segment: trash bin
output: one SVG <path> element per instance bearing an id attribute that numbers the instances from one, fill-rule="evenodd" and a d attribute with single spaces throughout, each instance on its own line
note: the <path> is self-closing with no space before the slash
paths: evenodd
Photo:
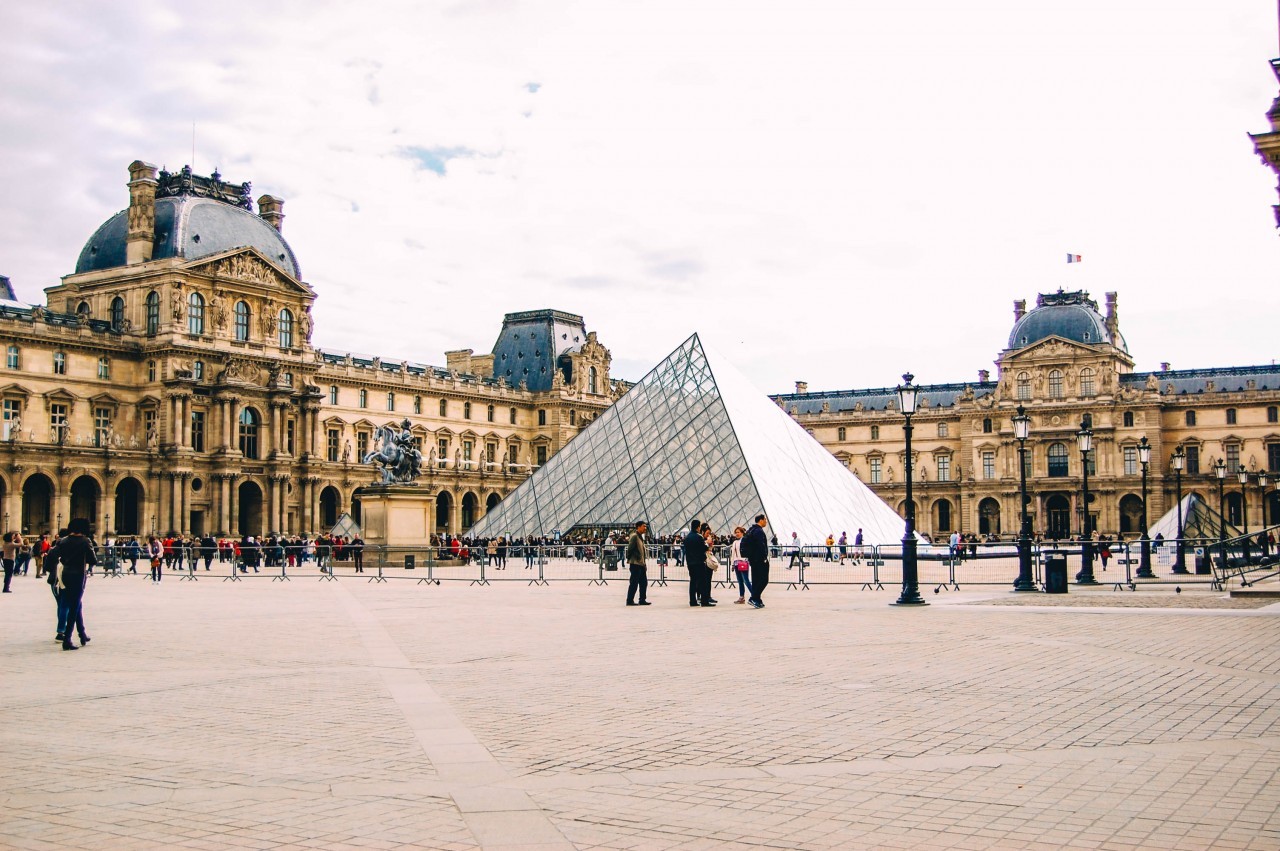
<path id="1" fill-rule="evenodd" d="M 1195 563 L 1195 574 L 1200 575 L 1207 575 L 1211 573 L 1211 569 L 1209 561 L 1209 556 L 1203 548 L 1197 548 L 1195 552 L 1194 565 Z"/>
<path id="2" fill-rule="evenodd" d="M 1045 592 L 1052 594 L 1064 594 L 1068 592 L 1067 558 L 1065 554 L 1046 554 L 1045 559 Z"/>
<path id="3" fill-rule="evenodd" d="M 415 570 L 415 554 L 405 554 L 404 559 L 404 569 L 409 570 Z"/>

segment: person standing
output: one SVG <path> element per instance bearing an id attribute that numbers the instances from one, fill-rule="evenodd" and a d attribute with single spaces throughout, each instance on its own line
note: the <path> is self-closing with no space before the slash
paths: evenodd
<path id="1" fill-rule="evenodd" d="M 363 555 L 366 542 L 358 535 L 353 538 L 350 544 L 350 550 L 355 568 L 355 572 L 360 573 L 364 573 L 363 560 Z"/>
<path id="2" fill-rule="evenodd" d="M 20 535 L 15 532 L 5 532 L 3 539 L 3 545 L 2 554 L 4 575 L 3 580 L 3 593 L 11 593 L 11 579 L 14 572 L 17 553 L 19 548 L 22 544 Z"/>
<path id="3" fill-rule="evenodd" d="M 740 598 L 734 602 L 737 604 L 744 604 L 748 593 L 754 594 L 751 583 L 748 576 L 749 564 L 743 556 L 741 551 L 742 539 L 746 531 L 743 527 L 739 526 L 734 529 L 733 533 L 734 539 L 731 546 L 730 555 L 730 562 L 738 582 L 740 593 Z"/>
<path id="4" fill-rule="evenodd" d="M 647 543 L 645 538 L 648 527 L 646 521 L 640 520 L 635 523 L 635 527 L 627 542 L 625 554 L 630 573 L 630 578 L 626 601 L 627 606 L 639 605 L 644 606 L 651 605 L 647 600 Z M 635 601 L 638 593 L 639 600 Z"/>
<path id="5" fill-rule="evenodd" d="M 846 531 L 842 531 L 838 544 L 839 548 L 839 564 L 843 565 L 846 560 L 848 552 L 848 540 Z"/>
<path id="6" fill-rule="evenodd" d="M 701 532 L 702 524 L 700 520 L 694 518 L 690 523 L 690 529 L 684 539 L 682 548 L 685 562 L 689 575 L 689 598 L 691 607 L 703 606 L 708 607 L 714 606 L 715 602 L 709 599 L 709 590 L 704 596 L 703 587 L 703 574 L 707 574 L 706 556 L 707 552 L 707 543 Z M 708 574 L 706 586 L 710 584 Z"/>
<path id="7" fill-rule="evenodd" d="M 162 560 L 164 552 L 164 548 L 162 543 L 155 535 L 151 535 L 148 540 L 146 551 L 147 556 L 149 560 L 151 573 L 151 580 L 155 585 L 160 582 L 162 574 Z"/>
<path id="8" fill-rule="evenodd" d="M 59 542 L 56 554 L 57 561 L 55 586 L 58 592 L 59 610 L 59 622 L 63 624 L 62 647 L 63 651 L 79 649 L 70 639 L 73 626 L 77 631 L 82 647 L 90 640 L 85 630 L 82 613 L 82 604 L 88 568 L 97 562 L 93 547 L 87 536 L 90 531 L 89 521 L 84 518 L 73 518 L 68 525 L 68 536 Z"/>
<path id="9" fill-rule="evenodd" d="M 859 564 L 864 557 L 864 542 L 863 531 L 860 527 L 855 535 L 854 552 L 854 563 Z"/>
<path id="10" fill-rule="evenodd" d="M 764 608 L 762 595 L 769 582 L 768 540 L 763 530 L 767 523 L 766 514 L 759 514 L 753 524 L 743 537 L 740 549 L 742 556 L 749 562 L 751 577 L 751 589 L 752 595 L 748 602 L 755 608 Z"/>

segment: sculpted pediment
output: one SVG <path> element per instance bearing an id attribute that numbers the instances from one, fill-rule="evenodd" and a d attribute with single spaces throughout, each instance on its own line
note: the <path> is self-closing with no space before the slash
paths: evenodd
<path id="1" fill-rule="evenodd" d="M 200 259 L 186 266 L 191 273 L 210 277 L 219 281 L 236 282 L 286 290 L 292 293 L 314 295 L 310 287 L 291 278 L 271 263 L 255 248 L 247 247 Z"/>
<path id="2" fill-rule="evenodd" d="M 1042 341 L 1023 349 L 1019 350 L 1008 359 L 1011 362 L 1015 360 L 1066 359 L 1082 354 L 1096 355 L 1096 350 L 1087 345 L 1055 336 L 1051 336 Z"/>

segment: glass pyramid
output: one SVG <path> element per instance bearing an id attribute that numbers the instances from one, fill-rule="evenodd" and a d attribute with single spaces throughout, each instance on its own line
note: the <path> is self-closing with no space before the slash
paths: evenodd
<path id="1" fill-rule="evenodd" d="M 747 526 L 759 512 L 768 514 L 772 533 L 787 544 L 794 530 L 804 544 L 817 545 L 829 534 L 847 533 L 850 544 L 861 527 L 866 544 L 900 542 L 904 526 L 900 517 L 771 400 L 721 357 L 707 350 L 695 333 L 474 526 L 470 534 L 477 537 L 566 535 L 576 530 L 628 530 L 636 520 L 646 519 L 654 536 L 678 533 L 695 517 L 710 523 L 716 533 L 729 534 L 735 525 Z"/>
<path id="2" fill-rule="evenodd" d="M 1212 508 L 1196 494 L 1188 494 L 1183 497 L 1182 504 L 1183 534 L 1185 539 L 1206 539 L 1212 541 L 1218 541 L 1222 516 L 1216 509 Z M 1176 505 L 1158 520 L 1149 526 L 1148 532 L 1149 538 L 1155 538 L 1158 533 L 1165 539 L 1173 539 L 1177 538 L 1178 522 L 1178 506 Z M 1234 539 L 1242 533 L 1228 521 L 1225 525 L 1225 534 L 1228 539 Z"/>

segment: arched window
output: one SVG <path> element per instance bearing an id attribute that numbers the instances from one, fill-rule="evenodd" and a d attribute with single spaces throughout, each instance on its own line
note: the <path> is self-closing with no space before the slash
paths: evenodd
<path id="1" fill-rule="evenodd" d="M 982 432 L 988 434 L 993 432 L 993 423 L 992 418 L 988 417 L 983 419 L 982 424 Z"/>
<path id="2" fill-rule="evenodd" d="M 1134 415 L 1132 411 L 1124 411 L 1122 421 L 1124 427 L 1133 427 L 1134 423 Z"/>
<path id="3" fill-rule="evenodd" d="M 337 385 L 331 385 L 329 389 L 329 399 L 331 405 L 338 405 L 339 389 Z"/>
<path id="4" fill-rule="evenodd" d="M 1060 370 L 1054 369 L 1049 372 L 1048 377 L 1048 389 L 1049 397 L 1058 399 L 1063 397 L 1063 374 Z"/>
<path id="5" fill-rule="evenodd" d="M 238 438 L 240 451 L 245 458 L 256 459 L 260 456 L 258 443 L 260 421 L 257 413 L 254 409 L 246 407 L 241 412 L 239 419 L 239 425 Z"/>
<path id="6" fill-rule="evenodd" d="M 469 401 L 464 403 L 464 419 L 471 419 L 472 409 L 472 405 Z"/>
<path id="7" fill-rule="evenodd" d="M 234 309 L 234 339 L 238 341 L 249 341 L 251 312 L 249 306 L 245 301 L 241 300 L 236 302 Z"/>
<path id="8" fill-rule="evenodd" d="M 102 380 L 110 380 L 110 359 L 106 356 L 101 356 L 98 360 L 98 366 L 97 370 L 98 378 Z"/>
<path id="9" fill-rule="evenodd" d="M 877 425 L 872 425 L 870 428 L 870 440 L 878 440 L 880 436 L 880 427 Z"/>
<path id="10" fill-rule="evenodd" d="M 495 418 L 495 407 L 492 405 L 488 405 L 486 414 L 488 422 L 494 422 Z"/>
<path id="11" fill-rule="evenodd" d="M 422 413 L 422 397 L 415 395 L 413 398 L 413 413 L 419 415 Z"/>
<path id="12" fill-rule="evenodd" d="M 117 296 L 112 300 L 110 308 L 110 321 L 112 330 L 119 332 L 123 327 L 124 319 L 125 303 L 122 297 Z"/>
<path id="13" fill-rule="evenodd" d="M 1027 400 L 1031 398 L 1031 384 L 1029 372 L 1020 372 L 1016 378 L 1016 398 L 1019 400 Z"/>
<path id="14" fill-rule="evenodd" d="M 294 341 L 294 318 L 292 313 L 287 307 L 280 310 L 278 317 L 278 329 L 279 347 L 285 349 L 293 347 Z"/>
<path id="15" fill-rule="evenodd" d="M 592 366 L 589 370 L 589 392 L 593 394 L 598 394 L 598 375 L 596 367 Z"/>
<path id="16" fill-rule="evenodd" d="M 837 439 L 840 443 L 846 441 L 847 437 L 847 428 L 842 426 L 837 428 Z"/>
<path id="17" fill-rule="evenodd" d="M 569 413 L 570 413 L 569 420 L 570 425 L 576 425 L 576 410 L 571 409 Z"/>
<path id="18" fill-rule="evenodd" d="M 363 388 L 359 390 L 359 408 L 367 408 L 368 400 L 368 395 L 367 390 Z"/>
<path id="19" fill-rule="evenodd" d="M 387 392 L 387 410 L 393 412 L 395 411 L 395 406 L 396 400 L 394 392 Z"/>
<path id="20" fill-rule="evenodd" d="M 61 351 L 56 351 L 53 356 L 53 373 L 56 375 L 66 375 L 66 354 Z"/>
<path id="21" fill-rule="evenodd" d="M 509 420 L 510 424 L 515 425 L 517 422 L 517 409 L 513 407 L 509 409 Z"/>
<path id="22" fill-rule="evenodd" d="M 1065 477 L 1069 475 L 1068 451 L 1064 443 L 1053 443 L 1048 447 L 1047 456 L 1047 476 L 1052 477 Z"/>
<path id="23" fill-rule="evenodd" d="M 83 301 L 78 304 L 76 311 L 77 316 L 82 316 L 86 318 L 90 317 L 91 313 L 90 305 L 87 302 Z"/>
<path id="24" fill-rule="evenodd" d="M 1095 373 L 1093 369 L 1089 368 L 1081 369 L 1080 378 L 1081 396 L 1087 397 L 1091 397 L 1096 394 Z"/>
<path id="25" fill-rule="evenodd" d="M 443 417 L 447 417 L 447 400 L 441 399 L 439 401 L 438 410 L 439 416 Z"/>
<path id="26" fill-rule="evenodd" d="M 203 361 L 199 360 L 195 360 L 193 363 L 192 373 L 195 380 L 203 380 L 205 370 Z"/>
<path id="27" fill-rule="evenodd" d="M 203 335 L 205 330 L 205 302 L 202 295 L 196 292 L 192 292 L 189 297 L 188 312 L 188 333 L 194 335 Z"/>
<path id="28" fill-rule="evenodd" d="M 157 292 L 153 291 L 148 293 L 145 302 L 145 319 L 146 335 L 153 336 L 158 333 L 159 323 L 159 318 L 160 300 Z"/>

